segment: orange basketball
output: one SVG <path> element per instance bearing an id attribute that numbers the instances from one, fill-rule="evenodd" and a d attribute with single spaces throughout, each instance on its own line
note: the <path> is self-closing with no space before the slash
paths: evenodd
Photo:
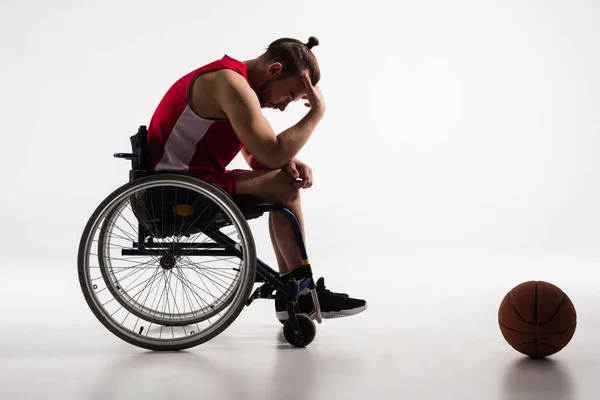
<path id="1" fill-rule="evenodd" d="M 507 293 L 500 305 L 498 313 L 498 321 L 501 332 L 506 341 L 517 351 L 530 357 L 539 358 L 547 357 L 560 351 L 569 343 L 575 332 L 577 321 L 575 308 L 569 297 L 559 288 L 552 284 L 542 281 L 529 281 L 520 284 Z"/>

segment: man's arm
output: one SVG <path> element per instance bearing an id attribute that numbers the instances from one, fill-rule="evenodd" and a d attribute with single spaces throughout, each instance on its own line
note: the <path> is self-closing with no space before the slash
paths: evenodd
<path id="1" fill-rule="evenodd" d="M 234 71 L 228 70 L 222 70 L 215 78 L 215 99 L 228 117 L 233 127 L 244 146 L 256 159 L 261 164 L 268 168 L 274 169 L 281 168 L 293 159 L 307 142 L 316 126 L 323 116 L 324 108 L 322 99 L 313 99 L 315 104 L 304 117 L 295 125 L 276 135 L 268 122 L 262 113 L 259 101 L 255 93 L 250 87 L 244 77 Z"/>
<path id="2" fill-rule="evenodd" d="M 247 149 L 243 146 L 241 150 L 242 155 L 250 168 L 253 170 L 262 170 L 267 169 L 266 167 L 259 163 L 257 159 L 249 153 Z"/>

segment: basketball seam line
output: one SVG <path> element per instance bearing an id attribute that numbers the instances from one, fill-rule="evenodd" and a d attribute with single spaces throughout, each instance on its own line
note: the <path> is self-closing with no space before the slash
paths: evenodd
<path id="1" fill-rule="evenodd" d="M 550 347 L 554 349 L 558 349 L 559 348 L 549 343 L 541 342 L 524 342 L 514 346 L 512 347 L 515 348 L 515 349 L 522 346 L 526 345 L 530 345 L 535 344 L 542 345 Z"/>
<path id="2" fill-rule="evenodd" d="M 566 294 L 563 294 L 563 297 L 555 312 L 546 320 L 543 322 L 539 322 L 539 325 L 542 325 L 547 323 L 551 321 L 558 313 L 564 304 L 566 299 Z"/>
<path id="3" fill-rule="evenodd" d="M 535 356 L 539 356 L 538 340 L 539 342 L 539 331 L 538 322 L 539 304 L 538 299 L 539 285 L 537 281 L 535 282 L 534 303 L 534 307 L 535 323 L 534 327 L 535 335 Z"/>
<path id="4" fill-rule="evenodd" d="M 512 301 L 512 292 L 508 294 L 509 296 L 510 304 L 511 306 L 522 321 L 528 324 L 536 324 L 533 322 L 531 322 L 524 318 L 520 313 Z"/>
<path id="5" fill-rule="evenodd" d="M 576 327 L 577 323 L 575 323 L 571 326 L 563 330 L 557 331 L 547 332 L 543 333 L 539 333 L 539 335 L 544 336 L 555 335 L 559 334 L 564 333 Z M 525 334 L 530 335 L 535 335 L 535 332 L 530 332 L 519 330 L 512 328 L 511 328 L 500 322 L 498 323 L 504 328 L 510 331 L 517 333 Z"/>
<path id="6" fill-rule="evenodd" d="M 575 328 L 577 324 L 578 323 L 575 323 L 571 326 L 563 330 L 550 332 L 544 333 L 539 333 L 540 336 L 556 335 L 559 334 L 564 333 Z"/>

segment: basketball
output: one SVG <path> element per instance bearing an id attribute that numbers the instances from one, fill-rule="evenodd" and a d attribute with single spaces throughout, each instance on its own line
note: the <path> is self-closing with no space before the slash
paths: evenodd
<path id="1" fill-rule="evenodd" d="M 576 311 L 569 297 L 558 287 L 550 283 L 542 281 L 530 281 L 519 284 L 506 294 L 500 305 L 498 313 L 498 321 L 501 332 L 504 338 L 516 351 L 533 358 L 543 358 L 555 354 L 564 348 L 570 341 L 575 333 L 576 325 Z"/>

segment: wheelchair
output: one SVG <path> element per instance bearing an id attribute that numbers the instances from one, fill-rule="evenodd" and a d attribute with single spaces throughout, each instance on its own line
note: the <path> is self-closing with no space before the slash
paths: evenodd
<path id="1" fill-rule="evenodd" d="M 301 292 L 309 289 L 315 306 L 314 319 L 321 324 L 322 319 L 316 288 L 298 220 L 290 210 L 281 206 L 261 203 L 249 196 L 231 196 L 218 186 L 186 172 L 154 171 L 149 166 L 147 130 L 143 124 L 130 139 L 132 153 L 115 153 L 114 157 L 132 161 L 128 181 L 108 195 L 95 209 L 84 228 L 78 248 L 78 278 L 86 302 L 97 319 L 113 334 L 132 345 L 155 351 L 177 351 L 197 346 L 214 338 L 232 324 L 244 308 L 257 299 L 277 299 L 285 301 L 289 318 L 283 322 L 283 335 L 288 343 L 296 347 L 307 347 L 316 337 L 316 324 L 310 316 L 299 313 L 298 300 Z M 257 257 L 254 239 L 248 221 L 262 216 L 267 212 L 281 212 L 291 220 L 304 265 L 283 277 Z"/>

